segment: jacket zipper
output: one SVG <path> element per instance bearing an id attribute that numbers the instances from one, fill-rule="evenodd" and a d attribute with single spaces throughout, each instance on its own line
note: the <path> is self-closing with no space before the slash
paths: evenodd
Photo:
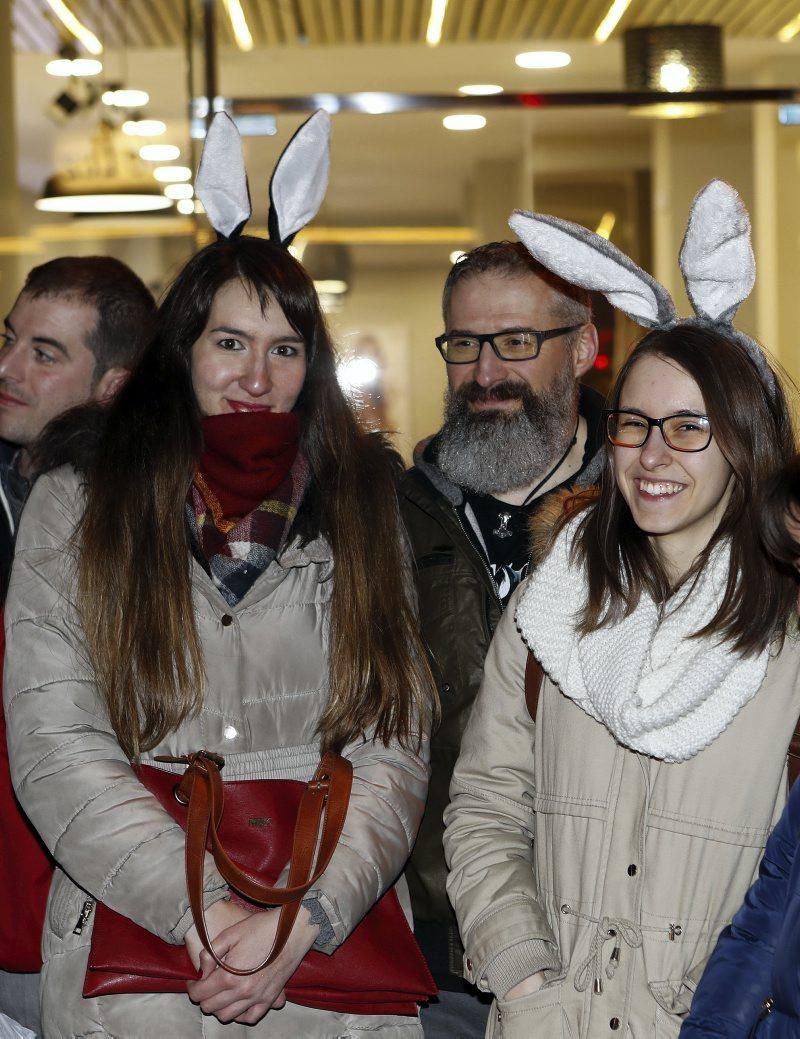
<path id="1" fill-rule="evenodd" d="M 775 1003 L 773 997 L 767 997 L 761 1004 L 761 1011 L 752 1028 L 747 1039 L 753 1039 L 756 1035 L 763 1021 L 772 1013 Z"/>
<path id="2" fill-rule="evenodd" d="M 464 534 L 470 547 L 479 560 L 488 579 L 489 584 L 494 600 L 502 614 L 503 610 L 503 606 L 497 591 L 497 587 L 486 557 L 476 548 L 470 532 L 466 528 L 457 509 L 452 507 L 455 516 L 460 528 Z M 488 614 L 486 618 L 488 628 L 490 628 Z"/>
<path id="3" fill-rule="evenodd" d="M 87 922 L 88 922 L 94 907 L 94 902 L 92 899 L 88 899 L 82 905 L 78 920 L 72 932 L 73 935 L 81 935 Z"/>

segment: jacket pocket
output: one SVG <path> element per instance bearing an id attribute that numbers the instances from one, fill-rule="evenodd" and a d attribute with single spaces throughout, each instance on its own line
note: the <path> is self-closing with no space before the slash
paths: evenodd
<path id="1" fill-rule="evenodd" d="M 575 1039 L 562 1004 L 561 996 L 562 983 L 547 985 L 536 993 L 511 1000 L 496 999 L 491 1008 L 486 1039 L 529 1039 L 533 1036 L 541 1036 L 550 1039 Z"/>

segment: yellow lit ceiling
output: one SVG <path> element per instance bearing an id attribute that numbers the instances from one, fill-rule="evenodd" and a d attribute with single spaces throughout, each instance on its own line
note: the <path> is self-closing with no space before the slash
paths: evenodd
<path id="1" fill-rule="evenodd" d="M 256 46 L 274 46 L 424 43 L 431 0 L 240 0 Z M 443 24 L 442 43 L 487 43 L 505 41 L 589 39 L 609 9 L 610 0 L 449 0 Z M 723 26 L 726 36 L 770 37 L 800 13 L 800 0 L 633 0 L 618 26 L 617 33 L 630 26 L 671 22 L 711 22 Z M 102 39 L 106 47 L 154 48 L 180 45 L 184 38 L 185 0 L 69 0 L 75 15 Z M 58 37 L 46 0 L 13 0 L 15 47 L 21 51 L 54 50 Z M 230 24 L 219 2 L 218 26 L 222 45 L 234 45 Z"/>

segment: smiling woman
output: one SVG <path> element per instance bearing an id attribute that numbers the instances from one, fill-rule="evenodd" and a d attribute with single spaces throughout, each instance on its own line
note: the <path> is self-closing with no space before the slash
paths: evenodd
<path id="1" fill-rule="evenodd" d="M 568 498 L 538 536 L 543 551 L 497 629 L 451 787 L 444 842 L 451 869 L 448 885 L 477 981 L 497 995 L 494 1039 L 569 1031 L 579 1039 L 594 1039 L 620 1027 L 632 1034 L 677 1037 L 706 958 L 744 896 L 785 793 L 786 747 L 800 711 L 800 646 L 792 619 L 796 585 L 790 574 L 773 567 L 760 541 L 760 512 L 767 483 L 793 453 L 793 435 L 784 393 L 769 370 L 762 371 L 732 333 L 700 323 L 680 323 L 648 333 L 630 354 L 611 393 L 606 417 L 607 457 L 599 488 Z M 517 941 L 507 941 L 500 933 L 503 912 Z"/>
<path id="2" fill-rule="evenodd" d="M 394 481 L 398 463 L 380 436 L 363 433 L 338 384 L 333 348 L 310 276 L 282 245 L 237 233 L 213 243 L 187 263 L 163 300 L 156 339 L 109 412 L 102 439 L 80 476 L 68 466 L 40 477 L 26 510 L 6 613 L 16 632 L 8 653 L 9 744 L 21 802 L 59 861 L 54 882 L 63 911 L 46 923 L 43 1014 L 45 1034 L 88 1034 L 99 1017 L 113 1034 L 244 1036 L 284 1039 L 366 1031 L 392 1039 L 415 1039 L 421 1032 L 414 1004 L 348 1002 L 335 1010 L 288 1003 L 285 991 L 310 949 L 333 953 L 396 880 L 411 849 L 427 791 L 426 742 L 433 709 L 431 682 L 404 573 L 403 551 Z M 280 913 L 235 902 L 214 863 L 207 862 L 204 891 L 208 930 L 226 965 L 215 967 L 187 911 L 183 832 L 133 774 L 130 763 L 189 753 L 204 747 L 225 758 L 225 780 L 309 780 L 323 751 L 336 751 L 352 765 L 353 785 L 339 846 L 298 913 L 275 962 L 245 977 L 246 969 L 264 961 L 273 945 Z M 119 992 L 83 998 L 76 980 L 85 968 L 94 898 L 172 945 L 183 943 L 200 975 L 177 994 Z M 42 705 L 52 665 L 62 694 Z M 81 734 L 78 755 L 57 733 Z M 37 713 L 35 748 L 28 738 L 30 709 Z M 46 630 L 29 617 L 48 615 Z M 43 777 L 34 759 L 50 762 Z M 62 750 L 70 760 L 52 769 Z"/>

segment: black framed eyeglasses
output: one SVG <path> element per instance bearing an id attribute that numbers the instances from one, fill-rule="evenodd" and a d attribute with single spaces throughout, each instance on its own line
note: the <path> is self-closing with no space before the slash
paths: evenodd
<path id="1" fill-rule="evenodd" d="M 705 450 L 709 445 L 712 438 L 711 423 L 706 415 L 691 413 L 679 413 L 655 419 L 638 412 L 619 410 L 605 410 L 605 414 L 607 438 L 614 446 L 636 448 L 642 447 L 646 442 L 653 428 L 658 427 L 667 446 L 679 452 L 697 452 Z"/>
<path id="2" fill-rule="evenodd" d="M 435 344 L 447 364 L 465 364 L 477 362 L 484 343 L 489 343 L 497 357 L 506 361 L 522 361 L 536 358 L 539 354 L 542 344 L 547 340 L 568 334 L 582 328 L 582 323 L 543 331 L 528 329 L 507 330 L 488 334 L 474 334 L 446 333 L 435 338 Z"/>

